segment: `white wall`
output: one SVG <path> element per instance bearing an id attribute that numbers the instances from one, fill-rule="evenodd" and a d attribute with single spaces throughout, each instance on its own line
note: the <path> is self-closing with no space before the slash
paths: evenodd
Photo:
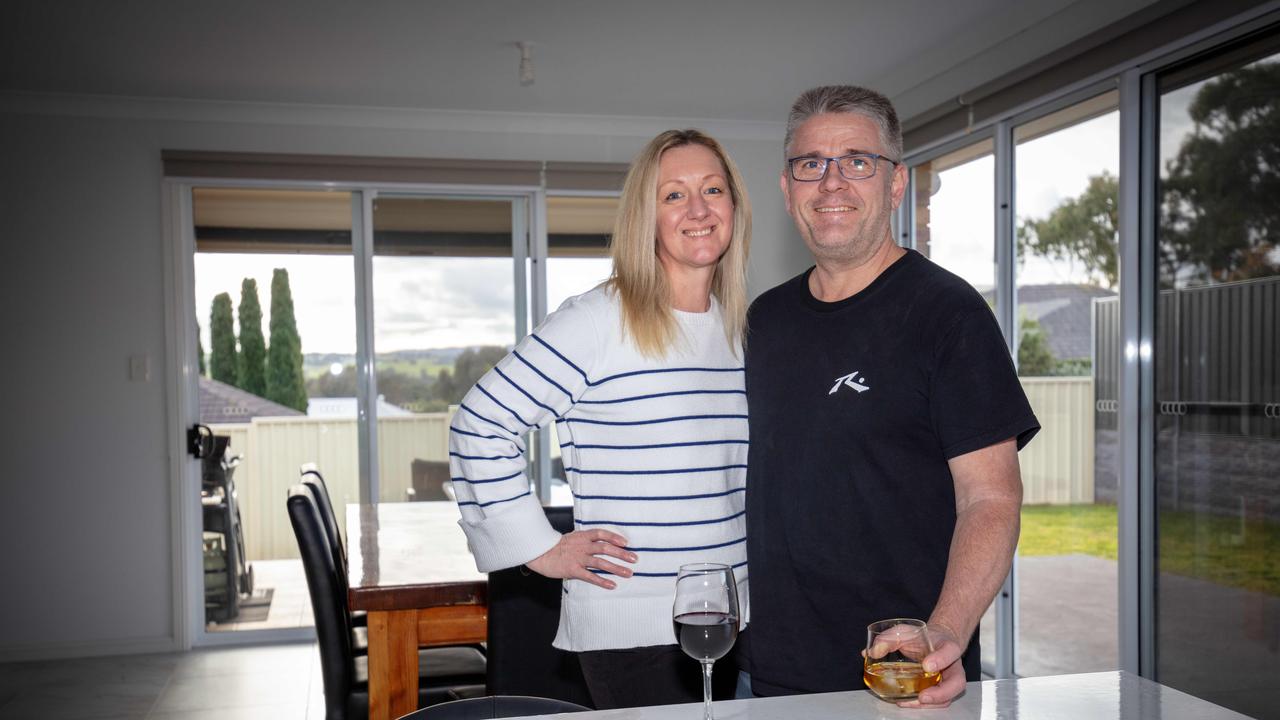
<path id="1" fill-rule="evenodd" d="M 4 430 L 0 437 L 0 543 L 5 590 L 0 591 L 0 660 L 168 649 L 174 647 L 173 567 L 170 507 L 177 486 L 169 471 L 168 430 L 166 376 L 175 360 L 166 356 L 165 283 L 161 226 L 161 149 L 624 162 L 655 132 L 690 120 L 559 118 L 241 105 L 0 96 L 0 303 L 4 343 Z M 783 210 L 777 186 L 782 128 L 774 124 L 703 124 L 725 142 L 747 178 L 756 218 L 751 277 L 753 295 L 804 269 L 809 259 Z M 130 382 L 127 357 L 137 353 L 151 358 L 150 380 Z"/>

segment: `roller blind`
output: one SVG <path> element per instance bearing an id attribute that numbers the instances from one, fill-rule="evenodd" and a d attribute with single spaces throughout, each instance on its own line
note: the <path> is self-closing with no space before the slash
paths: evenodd
<path id="1" fill-rule="evenodd" d="M 165 175 L 172 177 L 256 179 L 369 183 L 428 183 L 478 185 L 540 185 L 545 171 L 547 189 L 553 191 L 620 191 L 627 167 L 624 163 L 545 162 L 525 161 L 345 156 L 164 150 L 162 154 Z"/>

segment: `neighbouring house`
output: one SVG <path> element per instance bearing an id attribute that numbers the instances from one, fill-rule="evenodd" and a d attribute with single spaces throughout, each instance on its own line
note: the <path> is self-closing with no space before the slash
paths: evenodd
<path id="1" fill-rule="evenodd" d="M 228 384 L 205 377 L 199 377 L 199 394 L 200 422 L 205 425 L 235 423 L 248 423 L 255 417 L 303 416 L 302 412 L 271 401 Z"/>
<path id="2" fill-rule="evenodd" d="M 1050 350 L 1057 360 L 1091 359 L 1092 354 L 1093 331 L 1092 326 L 1092 307 L 1094 299 L 1114 297 L 1117 293 L 1106 288 L 1083 284 L 1042 284 L 1017 287 L 1017 302 L 1019 317 L 1037 321 L 1041 325 Z M 994 303 L 995 290 L 985 290 L 982 294 L 989 303 Z"/>
<path id="3" fill-rule="evenodd" d="M 353 419 L 357 417 L 357 397 L 314 397 L 308 399 L 308 406 L 306 415 L 310 417 L 333 418 L 349 418 Z M 377 417 L 381 418 L 392 417 L 401 417 L 414 415 L 411 411 L 388 402 L 380 394 L 377 404 Z"/>

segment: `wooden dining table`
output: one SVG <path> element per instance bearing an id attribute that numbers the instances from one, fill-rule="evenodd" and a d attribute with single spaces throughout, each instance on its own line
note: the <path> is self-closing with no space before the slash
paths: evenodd
<path id="1" fill-rule="evenodd" d="M 370 720 L 390 720 L 418 709 L 418 648 L 485 642 L 487 631 L 487 575 L 478 572 L 459 524 L 459 510 L 454 502 L 410 502 L 346 506 L 350 609 L 367 611 Z"/>

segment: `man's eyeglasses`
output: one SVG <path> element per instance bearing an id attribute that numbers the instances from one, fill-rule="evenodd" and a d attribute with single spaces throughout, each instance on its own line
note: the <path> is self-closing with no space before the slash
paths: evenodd
<path id="1" fill-rule="evenodd" d="M 859 180 L 873 177 L 876 173 L 878 160 L 883 160 L 897 166 L 899 162 L 874 153 L 856 153 L 838 157 L 826 157 L 804 156 L 788 159 L 788 163 L 792 178 L 798 181 L 809 182 L 822 180 L 826 173 L 830 162 L 835 162 L 841 175 L 848 180 Z"/>

